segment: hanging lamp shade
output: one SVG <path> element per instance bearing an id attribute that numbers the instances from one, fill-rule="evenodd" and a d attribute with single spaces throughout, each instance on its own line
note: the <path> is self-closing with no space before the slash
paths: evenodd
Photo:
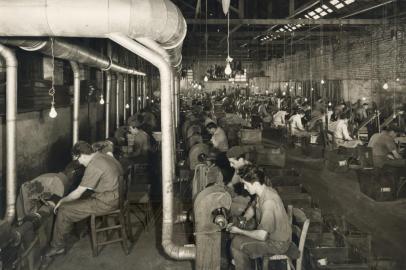
<path id="1" fill-rule="evenodd" d="M 230 0 L 222 0 L 222 6 L 224 14 L 225 14 L 226 16 L 229 11 L 230 4 Z"/>

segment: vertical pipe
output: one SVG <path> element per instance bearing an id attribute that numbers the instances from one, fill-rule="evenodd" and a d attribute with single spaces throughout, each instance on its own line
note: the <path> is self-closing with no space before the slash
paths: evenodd
<path id="1" fill-rule="evenodd" d="M 131 116 L 135 114 L 134 113 L 135 109 L 134 111 L 135 106 L 134 101 L 135 95 L 134 93 L 135 89 L 134 85 L 135 81 L 135 77 L 133 76 L 131 76 L 130 83 L 130 103 L 131 111 L 130 109 Z"/>
<path id="2" fill-rule="evenodd" d="M 173 192 L 172 169 L 174 166 L 174 161 L 172 157 L 173 149 L 173 133 L 172 129 L 173 123 L 171 115 L 171 68 L 167 62 L 157 53 L 143 46 L 132 39 L 120 33 L 109 34 L 110 39 L 116 42 L 134 53 L 147 60 L 157 67 L 160 73 L 161 89 L 161 119 L 162 141 L 162 184 L 163 206 L 162 241 L 162 245 L 166 253 L 173 258 L 180 259 L 194 259 L 196 256 L 196 248 L 192 247 L 178 246 L 173 243 Z"/>
<path id="3" fill-rule="evenodd" d="M 120 74 L 118 73 L 116 73 L 116 106 L 115 110 L 116 114 L 116 128 L 118 129 L 120 126 L 120 121 L 119 104 L 119 98 L 120 80 Z"/>
<path id="4" fill-rule="evenodd" d="M 6 63 L 6 126 L 7 130 L 6 139 L 7 164 L 6 181 L 6 209 L 3 221 L 4 220 L 10 224 L 14 221 L 16 209 L 15 207 L 16 197 L 16 127 L 17 105 L 17 67 L 18 65 L 17 60 L 13 51 L 0 43 L 0 56 L 2 56 Z"/>
<path id="5" fill-rule="evenodd" d="M 105 105 L 106 103 L 105 112 L 105 138 L 108 138 L 110 133 L 110 100 L 112 81 L 112 76 L 110 72 L 107 72 L 106 76 L 106 88 Z"/>
<path id="6" fill-rule="evenodd" d="M 143 78 L 142 81 L 142 109 L 146 108 L 145 107 L 146 99 L 146 78 Z"/>
<path id="7" fill-rule="evenodd" d="M 74 88 L 73 109 L 73 136 L 72 141 L 73 139 L 73 145 L 77 144 L 76 143 L 79 139 L 79 117 L 80 97 L 80 72 L 79 65 L 75 62 L 70 60 L 70 64 L 73 72 L 74 82 Z"/>
<path id="8" fill-rule="evenodd" d="M 175 118 L 176 128 L 178 128 L 179 124 L 179 109 L 180 111 L 179 104 L 179 100 L 180 84 L 180 80 L 179 76 L 175 76 Z"/>
<path id="9" fill-rule="evenodd" d="M 140 110 L 140 85 L 142 78 L 137 78 L 136 91 L 136 111 L 139 112 Z"/>
<path id="10" fill-rule="evenodd" d="M 127 76 L 125 75 L 123 75 L 123 119 L 124 125 L 126 124 L 127 116 L 127 107 L 126 109 L 127 101 Z"/>

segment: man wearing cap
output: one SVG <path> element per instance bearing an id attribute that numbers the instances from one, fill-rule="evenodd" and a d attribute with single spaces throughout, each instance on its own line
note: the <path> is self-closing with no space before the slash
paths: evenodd
<path id="1" fill-rule="evenodd" d="M 64 253 L 65 251 L 65 243 L 64 238 L 70 231 L 74 223 L 84 219 L 93 214 L 103 213 L 117 209 L 119 200 L 119 179 L 123 174 L 123 170 L 119 162 L 111 156 L 98 152 L 94 152 L 90 144 L 84 141 L 79 141 L 72 147 L 72 156 L 82 165 L 86 168 L 83 177 L 79 186 L 66 196 L 61 199 L 55 206 L 54 211 L 57 214 L 53 234 L 53 238 L 51 244 L 51 248 L 46 254 L 48 257 Z M 94 192 L 88 199 L 79 199 L 86 190 L 90 190 Z"/>
<path id="2" fill-rule="evenodd" d="M 209 133 L 212 135 L 211 142 L 214 148 L 223 153 L 227 152 L 228 148 L 228 140 L 224 131 L 221 127 L 218 127 L 216 123 L 210 119 L 205 120 L 205 125 Z"/>

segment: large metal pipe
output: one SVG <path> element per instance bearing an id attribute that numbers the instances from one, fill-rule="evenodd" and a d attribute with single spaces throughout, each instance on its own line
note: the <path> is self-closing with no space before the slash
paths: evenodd
<path id="1" fill-rule="evenodd" d="M 160 73 L 161 91 L 161 119 L 162 141 L 162 184 L 163 206 L 162 242 L 162 245 L 166 253 L 173 258 L 178 259 L 194 259 L 196 256 L 196 247 L 191 247 L 179 246 L 174 244 L 172 239 L 173 233 L 173 194 L 172 169 L 174 166 L 173 152 L 174 154 L 173 143 L 173 138 L 172 129 L 173 123 L 171 115 L 171 66 L 159 54 L 145 47 L 128 37 L 122 34 L 117 33 L 109 35 L 110 39 L 150 62 L 157 67 Z"/>
<path id="2" fill-rule="evenodd" d="M 132 38 L 147 37 L 158 42 L 168 51 L 171 57 L 171 62 L 175 67 L 180 61 L 182 43 L 187 29 L 186 22 L 179 9 L 170 0 L 122 0 L 118 1 L 106 0 L 83 0 L 79 1 L 65 0 L 16 0 L 12 1 L 6 0 L 0 0 L 0 36 L 20 36 L 31 37 L 37 36 L 72 37 L 92 37 L 103 38 L 112 33 L 121 33 Z"/>
<path id="3" fill-rule="evenodd" d="M 134 103 L 135 95 L 135 87 L 134 82 L 135 84 L 135 78 L 132 76 L 131 75 L 130 82 L 130 105 L 131 111 L 130 109 L 131 116 L 134 115 L 135 109 L 135 101 Z"/>
<path id="4" fill-rule="evenodd" d="M 180 113 L 179 109 L 179 100 L 180 84 L 180 80 L 179 76 L 175 76 L 175 118 L 176 128 L 178 128 L 179 124 L 179 117 Z"/>
<path id="5" fill-rule="evenodd" d="M 7 130 L 6 139 L 7 164 L 6 181 L 6 209 L 4 217 L 0 222 L 5 221 L 11 224 L 14 220 L 16 211 L 15 203 L 16 203 L 16 130 L 17 100 L 17 69 L 18 63 L 13 51 L 0 43 L 0 55 L 5 60 L 6 68 L 6 126 Z"/>
<path id="6" fill-rule="evenodd" d="M 120 80 L 120 76 L 118 72 L 116 75 L 116 104 L 115 108 L 116 116 L 116 128 L 118 129 L 120 126 L 120 119 L 119 102 L 119 98 Z"/>
<path id="7" fill-rule="evenodd" d="M 127 116 L 127 107 L 126 109 L 127 101 L 127 77 L 125 76 L 123 76 L 123 119 L 124 125 L 126 124 Z"/>
<path id="8" fill-rule="evenodd" d="M 106 86 L 105 105 L 106 105 L 105 110 L 105 138 L 107 138 L 109 137 L 110 129 L 110 100 L 112 81 L 111 83 L 112 78 L 110 77 L 112 77 L 110 72 L 107 72 L 106 77 Z"/>
<path id="9" fill-rule="evenodd" d="M 58 58 L 73 61 L 93 67 L 128 74 L 145 76 L 145 73 L 118 64 L 112 61 L 107 57 L 91 49 L 80 46 L 61 39 L 54 39 L 52 44 L 51 40 L 39 39 L 21 39 L 7 38 L 9 39 L 1 38 L 0 42 L 6 44 L 17 46 L 28 51 L 39 51 L 44 54 L 49 56 L 53 55 Z"/>
<path id="10" fill-rule="evenodd" d="M 73 109 L 73 134 L 72 138 L 73 142 L 73 146 L 79 139 L 79 116 L 80 96 L 80 72 L 79 65 L 75 62 L 70 60 L 70 64 L 73 72 L 74 82 L 74 88 Z"/>

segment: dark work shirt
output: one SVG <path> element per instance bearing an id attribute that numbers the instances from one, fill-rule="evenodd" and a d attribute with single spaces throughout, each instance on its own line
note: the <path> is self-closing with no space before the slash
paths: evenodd
<path id="1" fill-rule="evenodd" d="M 256 207 L 256 215 L 258 223 L 257 230 L 263 230 L 268 232 L 268 240 L 273 241 L 282 241 L 280 242 L 290 241 L 292 232 L 291 225 L 289 221 L 288 217 L 281 199 L 277 193 L 273 188 L 267 186 L 261 196 L 257 196 Z"/>

